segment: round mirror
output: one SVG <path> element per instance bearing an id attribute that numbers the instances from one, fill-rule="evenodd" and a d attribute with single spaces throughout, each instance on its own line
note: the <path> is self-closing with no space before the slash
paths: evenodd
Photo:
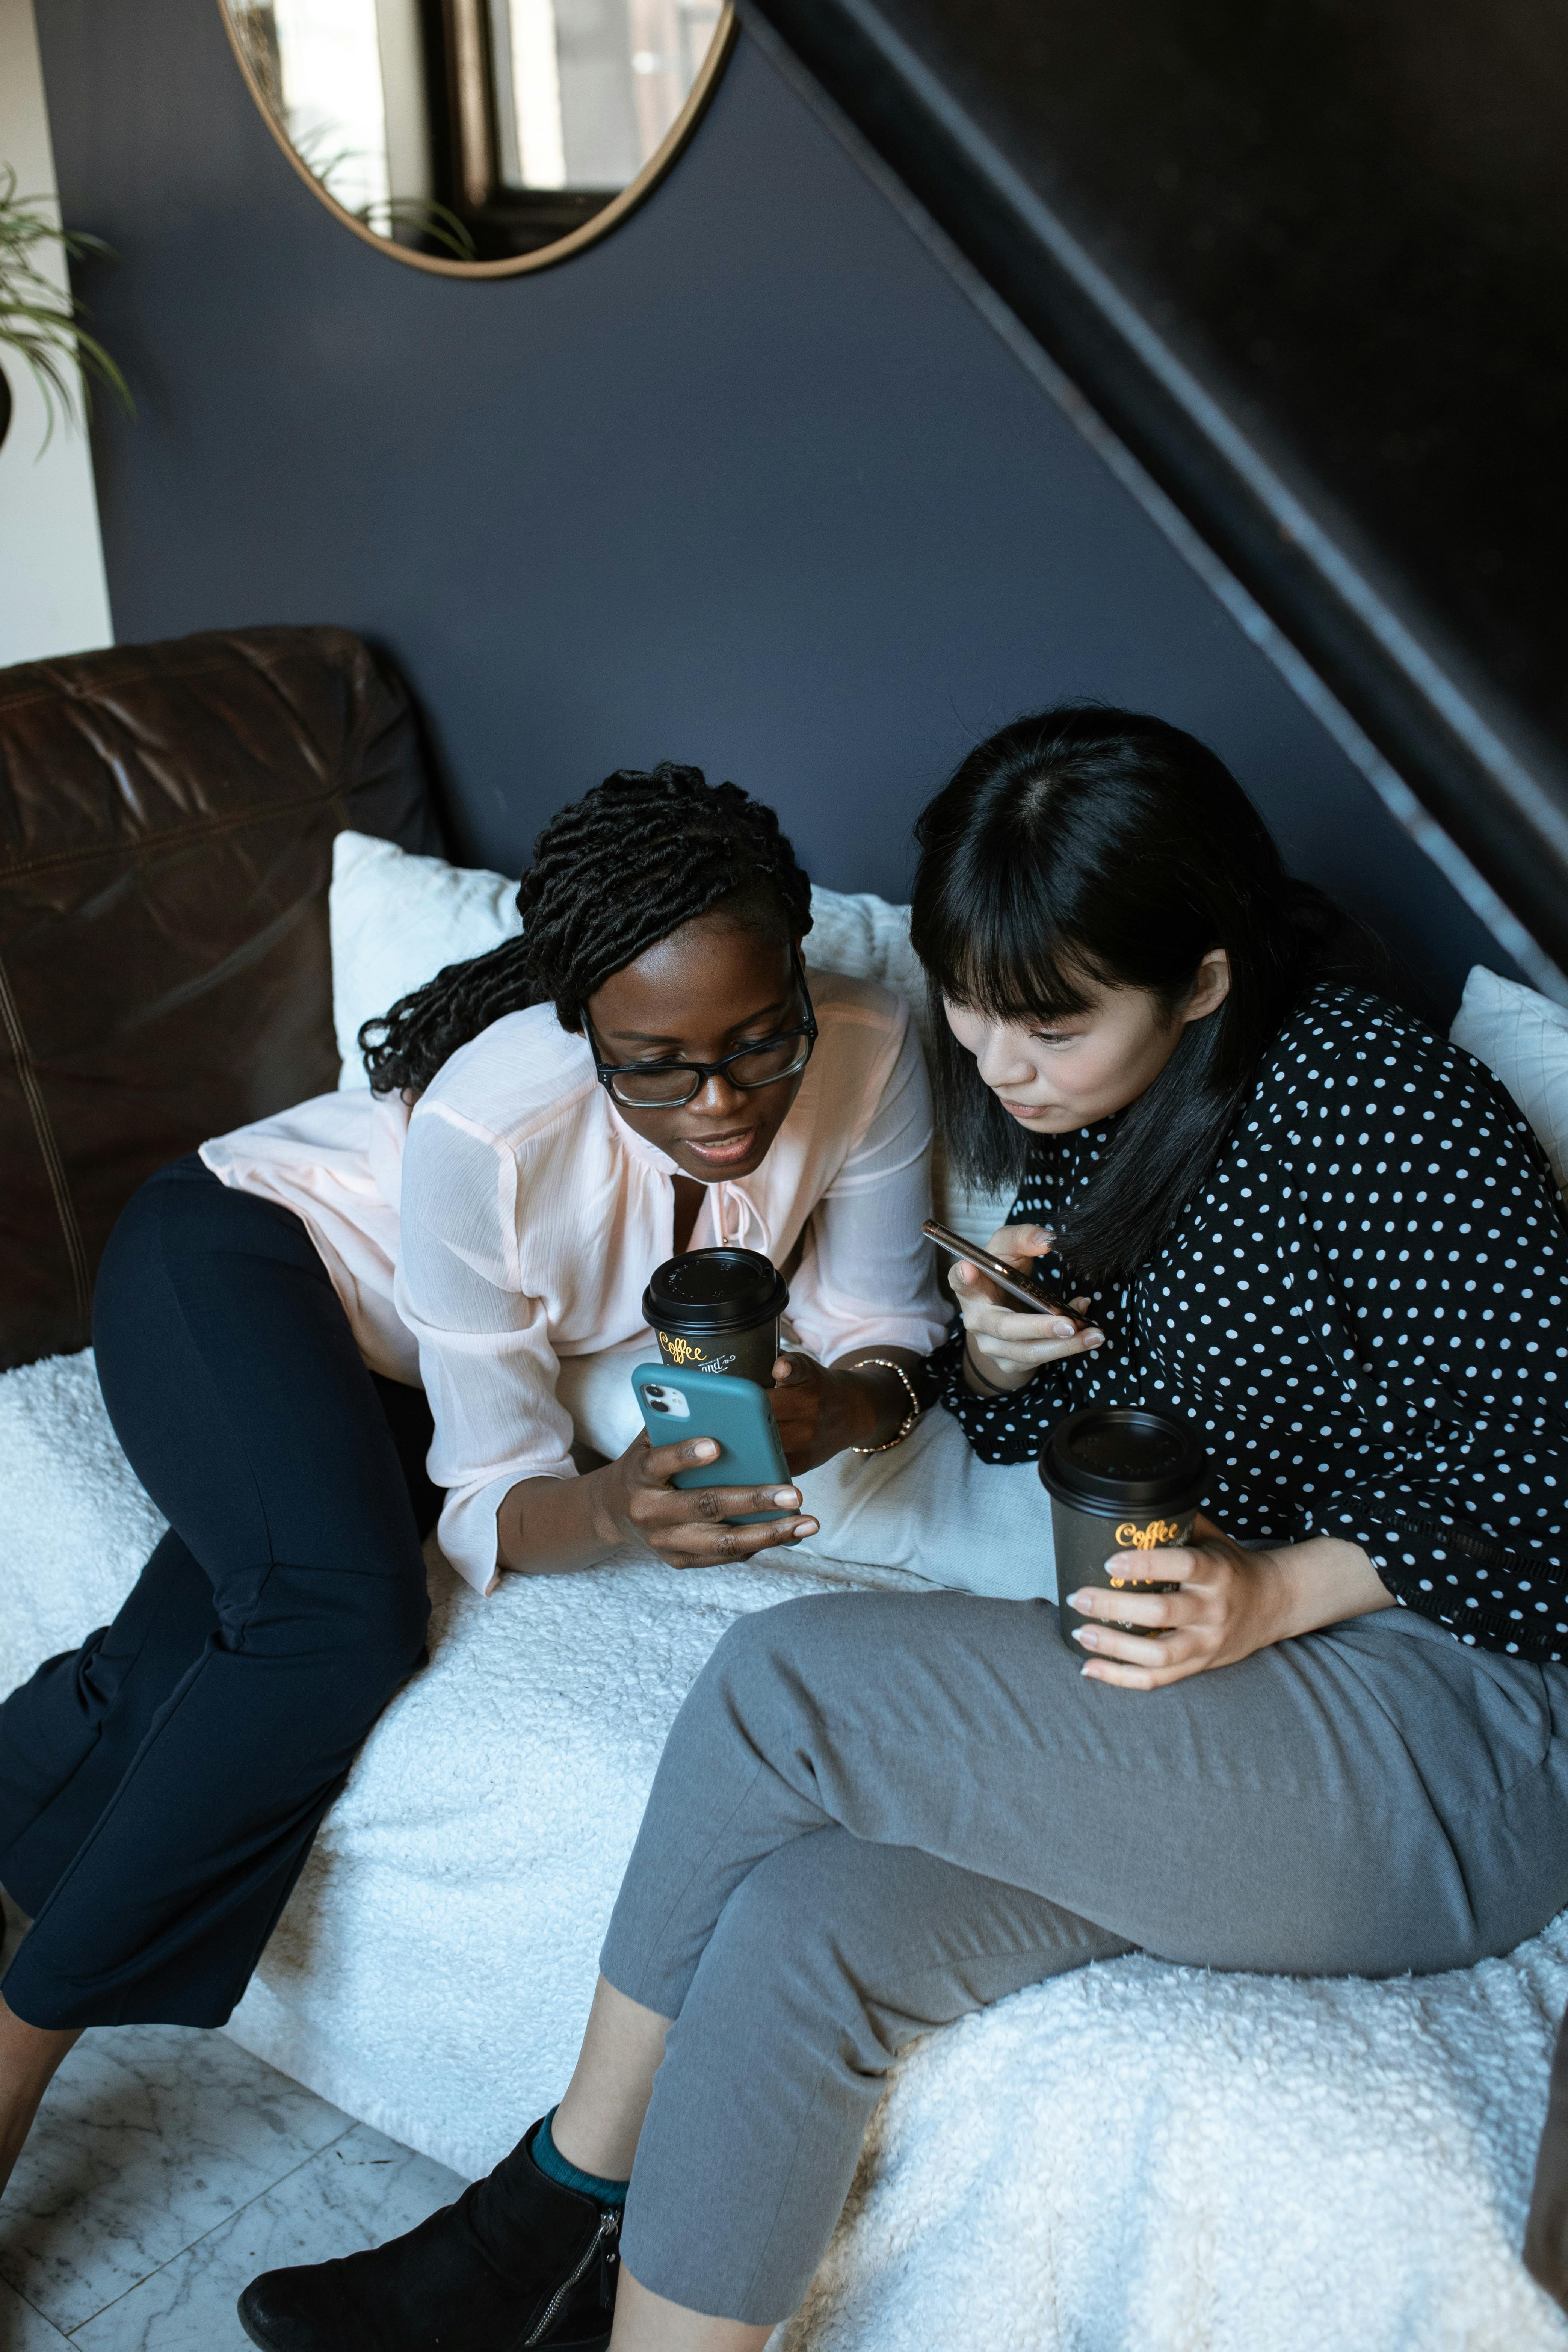
<path id="1" fill-rule="evenodd" d="M 605 232 L 648 192 L 695 125 L 732 42 L 735 17 L 728 0 L 218 0 L 237 58 L 264 117 L 298 170 L 343 224 L 391 255 L 419 268 L 458 275 L 499 276 L 553 263 Z"/>

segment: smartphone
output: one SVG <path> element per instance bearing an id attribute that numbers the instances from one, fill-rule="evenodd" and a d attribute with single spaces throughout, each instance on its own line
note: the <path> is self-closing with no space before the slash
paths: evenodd
<path id="1" fill-rule="evenodd" d="M 731 1375 L 671 1369 L 661 1362 L 637 1365 L 630 1378 L 651 1444 L 661 1446 L 697 1437 L 711 1438 L 721 1449 L 712 1462 L 677 1473 L 672 1484 L 679 1488 L 793 1484 L 767 1393 L 752 1381 Z M 777 1510 L 742 1515 L 726 1524 L 745 1525 L 795 1517 L 796 1512 Z"/>
<path id="2" fill-rule="evenodd" d="M 1036 1311 L 1054 1314 L 1071 1322 L 1076 1332 L 1094 1328 L 1089 1320 L 1052 1294 L 1044 1284 L 988 1251 L 967 1242 L 932 1219 L 923 1222 L 922 1231 L 943 1251 L 975 1265 L 1007 1294 Z"/>

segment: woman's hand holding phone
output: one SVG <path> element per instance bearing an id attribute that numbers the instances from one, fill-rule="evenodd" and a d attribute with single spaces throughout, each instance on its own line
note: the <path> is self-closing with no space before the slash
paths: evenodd
<path id="1" fill-rule="evenodd" d="M 721 1448 L 712 1439 L 698 1437 L 654 1448 L 645 1432 L 640 1433 L 619 1459 L 592 1475 L 601 1536 L 606 1543 L 636 1542 L 646 1546 L 668 1565 L 681 1569 L 746 1559 L 764 1549 L 789 1546 L 818 1532 L 815 1517 L 776 1518 L 764 1525 L 730 1526 L 726 1520 L 755 1514 L 799 1511 L 799 1490 L 784 1485 L 677 1488 L 671 1483 L 677 1474 L 715 1461 Z"/>
<path id="2" fill-rule="evenodd" d="M 1103 1335 L 1095 1328 L 1080 1329 L 1064 1317 L 1018 1307 L 976 1266 L 961 1259 L 949 1270 L 949 1285 L 959 1304 L 966 1334 L 966 1380 L 974 1391 L 1008 1391 L 1023 1385 L 1042 1365 L 1091 1351 L 1103 1344 Z M 1027 1275 L 1036 1271 L 1036 1260 L 1052 1251 L 1055 1236 L 1046 1229 L 1027 1223 L 1004 1227 L 990 1238 L 989 1253 Z M 1075 1313 L 1087 1309 L 1086 1298 L 1070 1301 Z"/>

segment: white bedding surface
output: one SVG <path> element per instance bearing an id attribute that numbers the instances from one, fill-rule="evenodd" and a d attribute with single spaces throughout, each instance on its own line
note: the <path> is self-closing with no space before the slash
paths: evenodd
<path id="1" fill-rule="evenodd" d="M 1568 2002 L 1568 1917 L 1512 1955 L 1459 1976 L 1379 1984 L 1226 1978 L 1127 1959 L 1028 1991 L 912 2049 L 878 2114 L 846 2219 L 788 2342 L 800 2352 L 1568 2352 L 1568 2327 L 1516 2260 L 1555 2022 Z M 400 1695 L 371 1737 L 231 2029 L 237 2040 L 356 2115 L 466 2173 L 488 2168 L 562 2091 L 591 1990 L 599 1940 L 668 1720 L 715 1639 L 737 1613 L 835 1580 L 797 1556 L 790 1567 L 696 1575 L 633 1562 L 563 1580 L 510 1580 L 486 1603 L 434 1561 L 433 1665 Z M 0 1378 L 0 1690 L 112 1612 L 160 1529 L 106 1423 L 88 1355 L 35 1365 Z"/>

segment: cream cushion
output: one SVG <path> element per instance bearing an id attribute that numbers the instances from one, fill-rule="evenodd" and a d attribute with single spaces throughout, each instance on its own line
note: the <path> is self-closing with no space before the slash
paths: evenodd
<path id="1" fill-rule="evenodd" d="M 1560 1190 L 1568 1185 L 1568 1010 L 1532 990 L 1478 966 L 1469 971 L 1460 1007 L 1450 1030 L 1450 1041 L 1476 1056 L 1499 1078 L 1529 1122 L 1545 1150 Z"/>
<path id="2" fill-rule="evenodd" d="M 409 854 L 392 843 L 345 830 L 336 837 L 329 902 L 335 1034 L 342 1064 L 341 1088 L 363 1087 L 366 1077 L 357 1045 L 358 1028 L 427 982 L 446 966 L 486 952 L 521 932 L 521 920 L 515 905 L 517 880 L 484 870 L 458 867 L 441 857 Z"/>

